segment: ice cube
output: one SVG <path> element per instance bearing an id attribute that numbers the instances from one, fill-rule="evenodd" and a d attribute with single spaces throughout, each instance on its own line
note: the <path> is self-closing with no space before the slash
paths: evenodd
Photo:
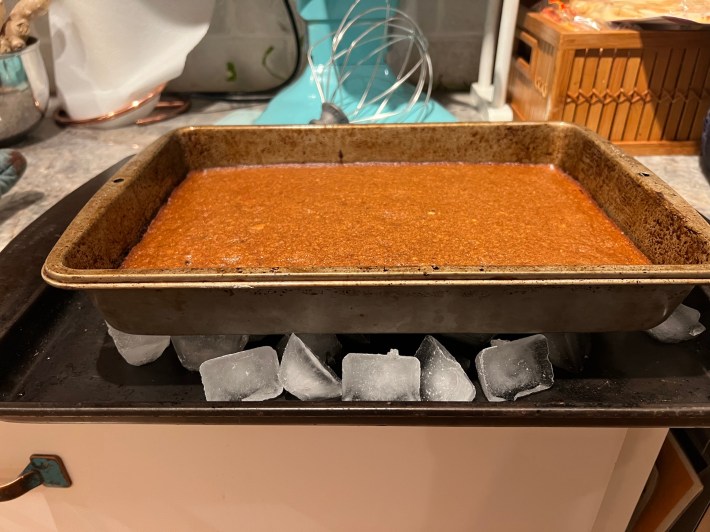
<path id="1" fill-rule="evenodd" d="M 282 393 L 283 388 L 278 378 L 278 360 L 276 352 L 273 348 L 266 346 L 252 349 L 211 359 L 204 362 L 199 369 L 207 401 L 260 401 L 277 397 Z"/>
<path id="2" fill-rule="evenodd" d="M 249 335 L 182 335 L 172 337 L 172 342 L 181 364 L 188 370 L 197 371 L 202 363 L 210 359 L 238 352 L 243 350 L 249 340 Z"/>
<path id="3" fill-rule="evenodd" d="M 326 364 L 331 364 L 338 359 L 342 357 L 342 345 L 335 334 L 298 334 L 298 338 L 303 342 L 320 361 Z"/>
<path id="4" fill-rule="evenodd" d="M 116 329 L 107 323 L 108 330 L 109 334 L 112 338 L 117 349 L 124 359 L 131 365 L 138 366 L 144 365 L 154 361 L 161 356 L 170 343 L 170 336 L 148 335 L 137 335 L 125 333 Z"/>
<path id="5" fill-rule="evenodd" d="M 345 356 L 342 363 L 343 373 L 343 401 L 420 401 L 420 363 L 417 358 L 408 356 L 399 356 L 397 350 L 391 350 L 387 355 L 373 354 L 351 353 Z"/>
<path id="6" fill-rule="evenodd" d="M 278 343 L 276 348 L 280 358 L 292 334 L 296 334 L 300 340 L 304 343 L 319 360 L 324 361 L 330 360 L 341 356 L 342 352 L 342 346 L 336 334 L 291 333 L 283 336 Z"/>
<path id="7" fill-rule="evenodd" d="M 490 341 L 490 345 L 493 347 L 500 346 L 508 343 L 512 340 L 503 339 L 499 338 L 492 338 Z"/>
<path id="8" fill-rule="evenodd" d="M 548 357 L 548 346 L 545 336 L 538 334 L 524 338 L 484 349 L 476 356 L 475 363 L 482 389 L 487 399 L 492 402 L 513 400 L 534 393 L 548 389 L 553 385 L 553 369 Z"/>
<path id="9" fill-rule="evenodd" d="M 700 312 L 688 306 L 681 304 L 664 322 L 646 332 L 655 339 L 664 343 L 677 343 L 689 340 L 699 335 L 705 331 L 705 327 L 699 322 L 700 316 Z"/>
<path id="10" fill-rule="evenodd" d="M 591 350 L 591 336 L 588 334 L 576 333 L 543 333 L 548 342 L 548 357 L 553 366 L 574 373 L 580 373 L 583 369 L 585 360 L 588 356 Z"/>
<path id="11" fill-rule="evenodd" d="M 340 397 L 342 393 L 342 386 L 340 380 L 324 361 L 326 355 L 331 352 L 332 343 L 320 337 L 335 336 L 333 335 L 301 335 L 311 337 L 311 342 L 319 348 L 320 357 L 309 347 L 313 344 L 306 345 L 300 335 L 291 334 L 284 349 L 280 367 L 278 373 L 279 379 L 285 390 L 302 400 L 316 400 Z"/>
<path id="12" fill-rule="evenodd" d="M 429 401 L 472 401 L 475 397 L 475 388 L 461 366 L 439 341 L 431 336 L 426 336 L 417 351 L 415 356 L 420 361 L 421 369 L 420 391 L 422 400 Z"/>

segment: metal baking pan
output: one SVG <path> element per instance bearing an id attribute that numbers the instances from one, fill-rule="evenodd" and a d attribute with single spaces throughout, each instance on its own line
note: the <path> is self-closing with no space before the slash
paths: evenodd
<path id="1" fill-rule="evenodd" d="M 589 130 L 565 123 L 517 123 L 509 124 L 446 124 L 322 127 L 201 127 L 176 130 L 157 141 L 136 157 L 105 184 L 73 221 L 45 261 L 42 277 L 53 286 L 87 291 L 106 321 L 129 333 L 172 334 L 319 332 L 503 332 L 639 330 L 651 327 L 662 321 L 696 285 L 710 282 L 710 231 L 705 221 L 677 194 L 643 166 Z M 367 162 L 371 161 L 430 161 L 505 162 L 555 164 L 578 180 L 607 214 L 653 263 L 649 266 L 551 267 L 488 267 L 379 270 L 350 269 L 309 272 L 228 269 L 118 270 L 120 264 L 172 191 L 190 170 L 246 164 Z"/>
<path id="2" fill-rule="evenodd" d="M 0 343 L 0 420 L 27 422 L 123 422 L 136 423 L 317 424 L 465 426 L 710 426 L 709 377 L 706 369 L 710 364 L 710 332 L 682 344 L 662 345 L 639 331 L 592 334 L 592 351 L 581 374 L 570 374 L 557 369 L 552 389 L 511 402 L 488 403 L 476 381 L 477 395 L 472 403 L 400 402 L 302 402 L 288 396 L 267 402 L 206 403 L 198 374 L 182 368 L 171 346 L 158 361 L 142 367 L 128 366 L 117 352 L 100 315 L 83 292 L 59 290 L 46 285 L 38 274 L 44 259 L 64 229 L 91 195 L 105 182 L 113 179 L 119 163 L 56 204 L 0 252 Z M 395 347 L 411 355 L 421 340 L 422 334 L 372 336 L 373 350 Z M 703 323 L 710 328 L 710 301 L 696 288 L 686 302 L 701 311 Z M 442 339 L 455 356 L 472 357 L 478 349 Z M 278 339 L 271 337 L 259 341 L 268 343 Z"/>

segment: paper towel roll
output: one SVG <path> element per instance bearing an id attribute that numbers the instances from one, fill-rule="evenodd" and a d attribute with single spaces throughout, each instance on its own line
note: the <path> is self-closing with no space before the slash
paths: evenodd
<path id="1" fill-rule="evenodd" d="M 75 0 L 54 0 L 50 9 L 50 24 L 57 91 L 60 101 L 68 115 L 75 120 L 90 119 L 113 112 L 143 97 L 158 86 L 180 75 L 184 67 L 186 56 L 204 36 L 208 28 L 215 0 L 105 0 L 97 1 Z"/>

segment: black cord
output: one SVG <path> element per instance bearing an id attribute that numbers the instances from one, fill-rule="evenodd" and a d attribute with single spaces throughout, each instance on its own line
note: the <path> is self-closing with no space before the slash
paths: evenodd
<path id="1" fill-rule="evenodd" d="M 290 0 L 283 0 L 283 4 L 288 17 L 294 39 L 294 45 L 296 56 L 294 67 L 288 78 L 275 87 L 265 91 L 243 92 L 205 93 L 204 92 L 192 93 L 189 94 L 196 98 L 227 101 L 236 101 L 240 102 L 249 101 L 267 101 L 271 99 L 283 88 L 291 83 L 296 78 L 300 71 L 301 61 L 301 43 L 295 16 L 291 5 Z"/>

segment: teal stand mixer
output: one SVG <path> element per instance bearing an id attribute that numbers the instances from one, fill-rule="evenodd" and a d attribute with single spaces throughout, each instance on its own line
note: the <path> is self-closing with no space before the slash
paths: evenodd
<path id="1" fill-rule="evenodd" d="M 431 98 L 432 70 L 425 39 L 412 19 L 397 9 L 397 0 L 358 0 L 352 4 L 341 0 L 296 0 L 299 13 L 306 22 L 309 42 L 308 65 L 300 77 L 271 100 L 266 110 L 256 119 L 255 124 L 267 125 L 352 123 L 357 124 L 425 122 L 454 122 L 455 118 Z M 228 118 L 219 123 L 229 124 Z"/>

